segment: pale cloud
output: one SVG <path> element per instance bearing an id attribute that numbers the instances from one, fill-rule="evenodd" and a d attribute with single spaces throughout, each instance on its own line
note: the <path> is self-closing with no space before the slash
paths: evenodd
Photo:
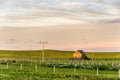
<path id="1" fill-rule="evenodd" d="M 52 17 L 52 18 L 45 18 L 43 17 L 43 19 L 41 18 L 41 19 L 29 19 L 29 20 L 28 19 L 25 20 L 25 19 L 19 19 L 19 20 L 14 21 L 15 19 L 13 20 L 13 22 L 11 21 L 7 23 L 7 25 L 6 25 L 6 20 L 5 23 L 4 22 L 0 24 L 0 26 L 8 26 L 9 25 L 10 27 L 15 27 L 17 24 L 19 28 L 21 26 L 21 27 L 33 27 L 33 26 L 36 26 L 39 27 L 39 26 L 54 26 L 54 25 L 61 25 L 61 24 L 78 24 L 78 23 L 84 23 L 83 21 L 71 20 L 71 19 L 66 19 L 66 18 L 59 18 L 59 17 L 57 18 L 57 17 Z M 19 25 L 21 25 L 19 26 Z"/>
<path id="2" fill-rule="evenodd" d="M 16 26 L 20 24 L 24 25 L 28 25 L 28 23 L 30 23 L 34 25 L 38 24 L 36 25 L 44 25 L 48 26 L 50 22 L 50 24 L 56 25 L 58 22 L 58 26 L 60 24 L 65 24 L 65 20 L 66 20 L 66 24 L 68 24 L 68 22 L 74 23 L 83 22 L 89 23 L 94 22 L 99 23 L 104 21 L 108 21 L 114 20 L 120 18 L 120 11 L 119 0 L 83 0 L 0 0 L 0 20 L 1 26 L 8 25 L 8 26 L 11 25 L 11 26 L 15 24 Z M 52 20 L 55 19 L 54 21 Z M 63 21 L 64 21 L 64 22 L 60 22 Z M 53 21 L 54 23 L 52 23 Z M 55 22 L 56 24 L 54 24 Z M 35 22 L 36 21 L 38 22 Z"/>
<path id="3" fill-rule="evenodd" d="M 118 18 L 110 20 L 108 20 L 102 21 L 105 23 L 112 23 L 110 24 L 114 23 L 118 23 L 119 25 L 120 21 L 120 18 L 116 19 Z"/>

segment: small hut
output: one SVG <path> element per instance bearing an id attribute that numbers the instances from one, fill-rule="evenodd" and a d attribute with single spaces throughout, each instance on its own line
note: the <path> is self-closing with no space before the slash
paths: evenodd
<path id="1" fill-rule="evenodd" d="M 86 55 L 86 53 L 82 50 L 78 50 L 74 52 L 76 53 L 73 54 L 74 59 L 77 60 L 89 60 L 89 59 Z"/>

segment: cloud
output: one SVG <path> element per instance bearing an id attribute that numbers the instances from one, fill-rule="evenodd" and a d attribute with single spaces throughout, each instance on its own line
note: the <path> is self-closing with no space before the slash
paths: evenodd
<path id="1" fill-rule="evenodd" d="M 7 23 L 12 25 L 15 24 L 17 25 L 22 24 L 29 24 L 27 23 L 36 24 L 36 22 L 39 26 L 43 21 L 46 21 L 45 25 L 46 24 L 49 22 L 50 24 L 51 22 L 54 18 L 60 19 L 72 21 L 80 22 L 80 23 L 83 22 L 89 23 L 90 22 L 101 22 L 105 20 L 108 20 L 120 18 L 120 7 L 119 5 L 120 1 L 118 0 L 98 0 L 0 0 L 1 3 L 0 8 L 1 8 L 0 12 L 0 16 L 1 20 L 0 19 L 1 26 L 5 25 Z M 52 22 L 56 23 L 59 23 L 59 20 L 55 20 Z M 63 24 L 62 22 L 61 24 Z"/>
<path id="2" fill-rule="evenodd" d="M 0 0 L 0 4 L 5 4 L 7 1 L 8 0 Z"/>
<path id="3" fill-rule="evenodd" d="M 4 43 L 9 44 L 17 43 L 17 40 L 16 40 L 12 38 L 10 39 L 9 39 Z"/>
<path id="4" fill-rule="evenodd" d="M 120 18 L 117 19 L 107 20 L 103 22 L 107 23 L 120 23 Z"/>

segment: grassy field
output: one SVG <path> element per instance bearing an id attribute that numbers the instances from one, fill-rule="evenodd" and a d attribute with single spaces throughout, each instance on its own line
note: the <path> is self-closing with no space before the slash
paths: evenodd
<path id="1" fill-rule="evenodd" d="M 118 78 L 118 71 L 120 68 L 120 63 L 119 65 L 120 59 L 120 52 L 86 52 L 86 55 L 92 60 L 72 60 L 70 59 L 74 57 L 72 56 L 74 52 L 75 51 L 67 51 L 49 50 L 45 50 L 45 62 L 41 61 L 42 51 L 11 51 L 1 50 L 0 53 L 0 80 L 120 80 L 120 78 Z M 97 68 L 98 70 L 98 76 L 97 73 Z"/>
<path id="2" fill-rule="evenodd" d="M 13 62 L 0 61 L 0 80 L 120 80 L 118 77 L 118 69 L 114 70 L 115 69 L 111 70 L 112 64 L 113 63 L 119 62 L 119 60 L 106 60 L 108 61 L 102 60 L 84 61 L 73 61 L 75 62 L 71 63 L 72 60 L 59 60 L 61 61 L 55 60 L 47 60 L 44 62 L 39 61 L 41 60 L 19 60 L 21 61 Z M 99 68 L 99 73 L 97 76 L 97 67 Z M 96 67 L 91 68 L 92 66 L 96 66 Z M 78 67 L 79 64 L 82 67 Z M 48 64 L 51 65 L 53 66 L 48 66 Z M 60 65 L 60 66 L 57 65 L 61 64 Z M 68 65 L 71 64 L 73 65 Z M 62 66 L 64 67 L 61 67 Z"/>
<path id="3" fill-rule="evenodd" d="M 20 59 L 18 58 L 31 59 L 40 59 L 42 56 L 42 51 L 36 51 L 38 50 L 34 51 L 11 51 L 1 50 L 0 53 L 0 58 L 15 58 Z M 73 58 L 73 55 L 74 51 L 66 51 L 52 50 L 45 50 L 45 58 L 48 59 L 68 59 Z M 120 52 L 86 52 L 86 54 L 89 58 L 94 59 L 120 59 Z"/>

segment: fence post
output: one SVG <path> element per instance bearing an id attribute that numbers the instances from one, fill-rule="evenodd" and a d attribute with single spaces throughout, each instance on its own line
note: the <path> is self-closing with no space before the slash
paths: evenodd
<path id="1" fill-rule="evenodd" d="M 120 79 L 120 68 L 118 71 L 118 76 Z"/>
<path id="2" fill-rule="evenodd" d="M 36 73 L 37 72 L 37 68 L 38 68 L 36 63 L 35 68 Z"/>
<path id="3" fill-rule="evenodd" d="M 23 66 L 21 63 L 20 70 L 22 70 Z"/>
<path id="4" fill-rule="evenodd" d="M 74 76 L 76 73 L 76 64 L 74 67 Z"/>
<path id="5" fill-rule="evenodd" d="M 7 69 L 9 68 L 8 63 L 7 61 L 7 67 L 6 65 Z"/>
<path id="6" fill-rule="evenodd" d="M 54 74 L 56 72 L 55 68 L 56 68 L 54 64 L 53 69 Z"/>
<path id="7" fill-rule="evenodd" d="M 31 67 L 32 65 L 32 59 L 30 60 L 31 62 Z"/>
<path id="8" fill-rule="evenodd" d="M 99 69 L 97 67 L 97 77 L 99 74 Z"/>

